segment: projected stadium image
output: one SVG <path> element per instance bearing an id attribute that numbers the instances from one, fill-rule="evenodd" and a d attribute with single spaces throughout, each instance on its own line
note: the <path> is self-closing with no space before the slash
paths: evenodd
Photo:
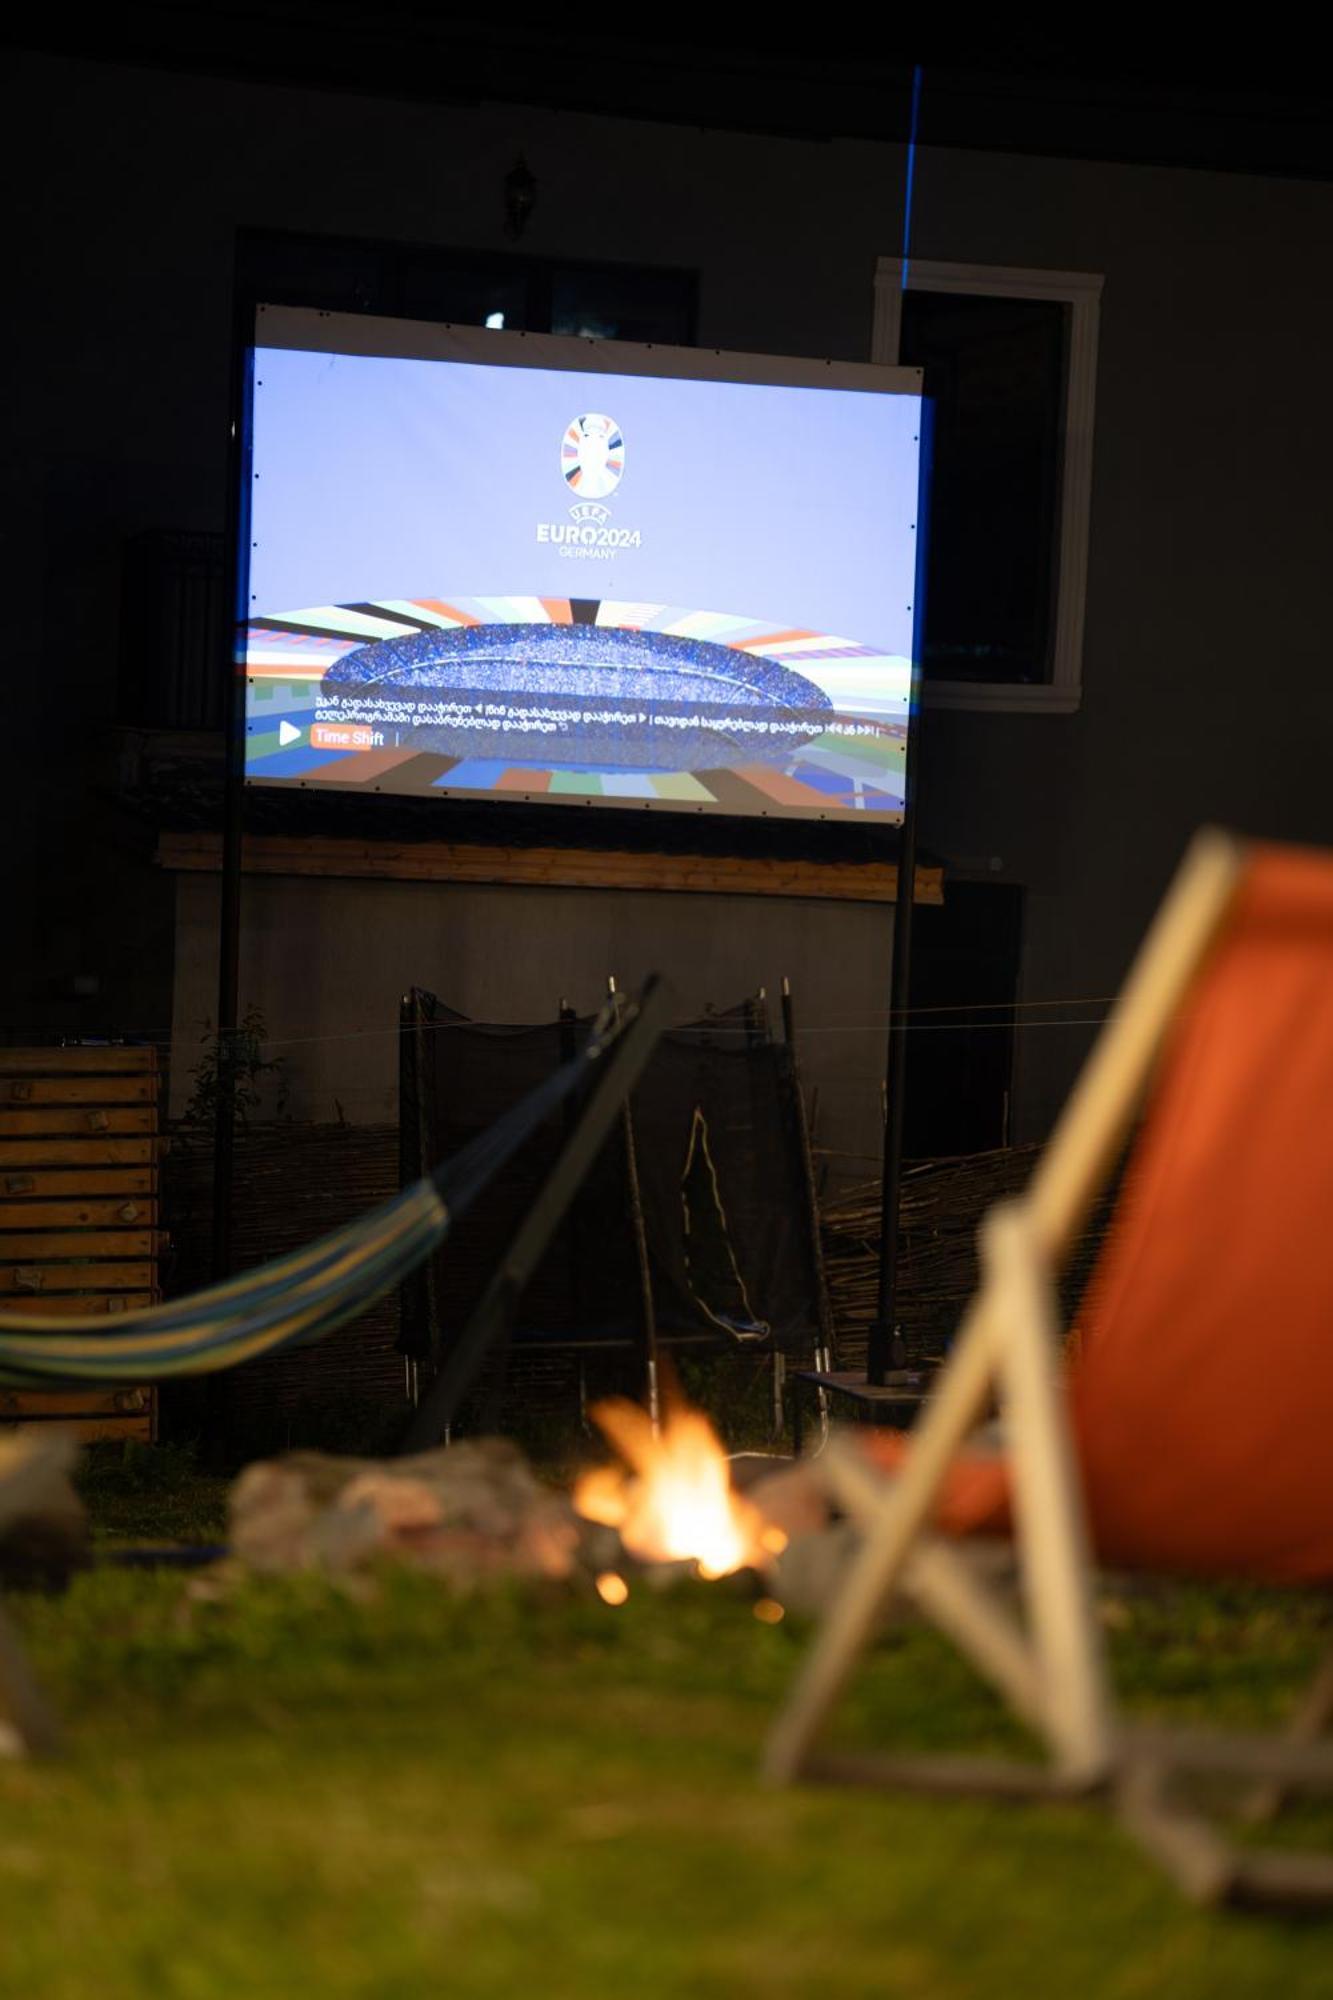
<path id="1" fill-rule="evenodd" d="M 648 371 L 732 367 L 734 358 L 501 336 L 283 313 L 260 332 L 295 344 L 260 345 L 255 372 L 246 778 L 257 783 L 608 804 L 645 809 L 742 814 L 902 817 L 913 617 L 919 425 L 917 378 L 870 368 L 842 371 L 856 386 L 820 385 Z M 432 343 L 439 353 L 345 352 L 337 342 Z M 800 377 L 812 364 L 775 363 L 774 372 Z"/>

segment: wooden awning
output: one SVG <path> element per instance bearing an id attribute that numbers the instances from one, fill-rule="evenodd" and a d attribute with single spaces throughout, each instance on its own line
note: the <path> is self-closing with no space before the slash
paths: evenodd
<path id="1" fill-rule="evenodd" d="M 468 883 L 788 897 L 886 903 L 897 900 L 899 872 L 893 862 L 837 862 L 556 847 L 500 846 L 478 843 L 368 841 L 360 839 L 255 835 L 245 840 L 243 867 L 251 875 Z M 221 840 L 215 832 L 165 832 L 159 837 L 158 864 L 174 872 L 220 872 Z M 943 868 L 929 862 L 917 865 L 916 903 L 939 904 L 943 901 Z"/>

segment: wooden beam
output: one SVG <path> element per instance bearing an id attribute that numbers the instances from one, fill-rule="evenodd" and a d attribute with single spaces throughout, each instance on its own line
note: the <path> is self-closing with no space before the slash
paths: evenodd
<path id="1" fill-rule="evenodd" d="M 115 1229 L 76 1228 L 53 1231 L 0 1230 L 0 1255 L 7 1260 L 29 1264 L 127 1257 L 141 1258 L 157 1256 L 165 1245 L 165 1233 L 149 1228 L 127 1228 Z"/>
<path id="2" fill-rule="evenodd" d="M 60 1430 L 82 1444 L 103 1441 L 131 1441 L 144 1444 L 153 1444 L 153 1413 L 150 1409 L 142 1412 L 119 1414 L 103 1414 L 86 1417 L 62 1415 L 54 1419 Z M 45 1416 L 35 1417 L 30 1414 L 23 1418 L 8 1418 L 3 1420 L 17 1430 L 31 1435 L 53 1419 Z"/>
<path id="3" fill-rule="evenodd" d="M 74 1138 L 0 1137 L 0 1172 L 7 1194 L 23 1191 L 9 1185 L 11 1170 L 22 1168 L 71 1167 L 148 1166 L 163 1148 L 163 1142 L 153 1138 Z"/>
<path id="4" fill-rule="evenodd" d="M 91 1196 L 107 1196 L 124 1200 L 156 1194 L 157 1169 L 151 1165 L 128 1167 L 65 1167 L 0 1169 L 0 1196 L 82 1199 Z"/>
<path id="5" fill-rule="evenodd" d="M 1169 1772 L 1247 1780 L 1271 1780 L 1302 1793 L 1333 1793 L 1333 1744 L 1312 1743 L 1277 1734 L 1214 1732 L 1199 1729 L 1134 1726 L 1121 1730 L 1122 1751 L 1126 1761 Z"/>
<path id="6" fill-rule="evenodd" d="M 0 1076 L 21 1075 L 122 1073 L 150 1071 L 156 1068 L 156 1050 L 150 1046 L 84 1047 L 0 1047 Z"/>
<path id="7" fill-rule="evenodd" d="M 156 1133 L 156 1109 L 148 1106 L 112 1106 L 108 1108 L 57 1104 L 27 1109 L 0 1108 L 0 1137 L 12 1138 L 27 1134 L 39 1139 L 67 1135 L 100 1134 L 117 1135 L 150 1134 Z"/>
<path id="8" fill-rule="evenodd" d="M 245 872 L 265 875 L 778 896 L 879 903 L 893 903 L 897 893 L 897 868 L 885 862 L 834 862 L 545 847 L 501 847 L 442 842 L 398 843 L 314 837 L 253 836 L 244 843 Z M 158 865 L 175 872 L 218 872 L 222 861 L 219 837 L 203 832 L 165 832 L 159 837 Z M 943 902 L 943 870 L 917 865 L 916 902 L 936 905 Z"/>
<path id="9" fill-rule="evenodd" d="M 35 1293 L 50 1296 L 65 1292 L 128 1290 L 138 1292 L 151 1291 L 156 1282 L 156 1265 L 150 1262 L 78 1262 L 18 1264 L 0 1263 L 0 1294 L 6 1297 L 5 1311 L 23 1313 L 23 1299 Z"/>
<path id="10" fill-rule="evenodd" d="M 30 1229 L 77 1230 L 138 1226 L 148 1229 L 156 1225 L 156 1202 L 148 1196 L 117 1200 L 113 1199 L 0 1201 L 0 1232 Z"/>
<path id="11" fill-rule="evenodd" d="M 146 1308 L 155 1302 L 152 1291 L 138 1293 L 53 1293 L 45 1296 L 24 1294 L 21 1298 L 10 1297 L 0 1305 L 0 1310 L 8 1314 L 16 1313 L 25 1318 L 76 1317 L 92 1316 L 112 1318 Z"/>
<path id="12" fill-rule="evenodd" d="M 96 1076 L 81 1072 L 71 1075 L 4 1077 L 0 1063 L 0 1104 L 27 1105 L 73 1105 L 83 1107 L 116 1104 L 149 1104 L 157 1102 L 158 1078 L 153 1073 Z M 57 1050 L 56 1057 L 65 1052 Z"/>
<path id="13" fill-rule="evenodd" d="M 92 1418 L 102 1416 L 126 1417 L 141 1416 L 151 1412 L 151 1391 L 148 1387 L 103 1389 L 90 1387 L 46 1390 L 0 1390 L 0 1420 L 6 1423 L 26 1419 Z"/>

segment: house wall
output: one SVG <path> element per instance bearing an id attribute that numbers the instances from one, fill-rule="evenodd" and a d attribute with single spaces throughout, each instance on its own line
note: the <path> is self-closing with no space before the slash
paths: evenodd
<path id="1" fill-rule="evenodd" d="M 700 272 L 700 341 L 717 347 L 863 358 L 869 353 L 874 260 L 900 241 L 903 158 L 895 146 L 774 140 L 498 106 L 459 110 L 10 54 L 0 132 L 9 205 L 11 442 L 0 473 L 7 491 L 10 872 L 0 1022 L 43 1028 L 174 1030 L 187 1056 L 212 1005 L 207 883 L 164 879 L 151 864 L 151 835 L 107 802 L 107 736 L 116 701 L 120 551 L 144 528 L 217 529 L 224 519 L 231 252 L 238 225 L 502 249 L 501 179 L 522 150 L 540 185 L 525 246 L 535 254 L 691 266 Z M 1024 998 L 1040 1001 L 1110 993 L 1190 831 L 1203 819 L 1305 841 L 1329 839 L 1326 485 L 1333 435 L 1326 366 L 1333 309 L 1333 189 L 1325 184 L 927 149 L 918 161 L 914 246 L 923 257 L 1105 272 L 1082 711 L 1072 717 L 928 714 L 922 767 L 923 841 L 959 869 L 1025 885 Z M 832 1146 L 857 1152 L 878 1115 L 875 1042 L 833 1059 L 840 1030 L 882 1013 L 887 919 L 868 907 L 585 892 L 263 882 L 247 886 L 244 1003 L 262 1005 L 312 1113 L 336 1096 L 352 1117 L 385 1115 L 392 1070 L 356 1038 L 386 1033 L 405 982 L 433 984 L 453 1005 L 517 1018 L 660 962 L 693 1008 L 794 975 Z M 1088 1036 L 1056 1025 L 1020 1036 L 1015 1136 L 1045 1129 Z M 76 974 L 99 982 L 87 999 L 72 994 Z"/>
<path id="2" fill-rule="evenodd" d="M 781 980 L 790 979 L 817 1139 L 838 1153 L 830 1165 L 842 1180 L 873 1173 L 879 1144 L 892 913 L 882 905 L 723 895 L 259 877 L 248 884 L 241 990 L 263 1013 L 294 1117 L 372 1123 L 397 1117 L 398 999 L 412 984 L 427 986 L 455 1010 L 483 1020 L 538 1022 L 554 1019 L 561 999 L 587 1015 L 603 1003 L 609 975 L 627 992 L 655 971 L 668 982 L 674 1019 L 691 1020 L 765 990 L 773 1030 L 779 1033 Z M 182 874 L 178 887 L 175 1025 L 174 1108 L 184 1108 L 199 1047 L 199 1024 L 215 1006 L 217 878 Z"/>

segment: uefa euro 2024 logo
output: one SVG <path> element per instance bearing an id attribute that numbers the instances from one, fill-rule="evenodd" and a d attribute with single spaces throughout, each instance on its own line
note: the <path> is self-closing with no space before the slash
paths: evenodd
<path id="1" fill-rule="evenodd" d="M 561 468 L 566 484 L 581 499 L 600 500 L 610 495 L 619 484 L 624 471 L 625 449 L 622 434 L 614 420 L 603 414 L 590 413 L 576 417 L 567 428 L 561 445 Z"/>
<path id="2" fill-rule="evenodd" d="M 599 503 L 616 491 L 625 471 L 625 443 L 619 424 L 606 414 L 588 413 L 575 417 L 563 435 L 560 454 L 561 475 L 569 494 L 577 496 L 569 511 L 573 526 L 559 523 L 538 523 L 537 541 L 558 546 L 562 556 L 596 560 L 613 559 L 618 551 L 641 546 L 640 530 L 611 526 L 610 509 Z"/>

